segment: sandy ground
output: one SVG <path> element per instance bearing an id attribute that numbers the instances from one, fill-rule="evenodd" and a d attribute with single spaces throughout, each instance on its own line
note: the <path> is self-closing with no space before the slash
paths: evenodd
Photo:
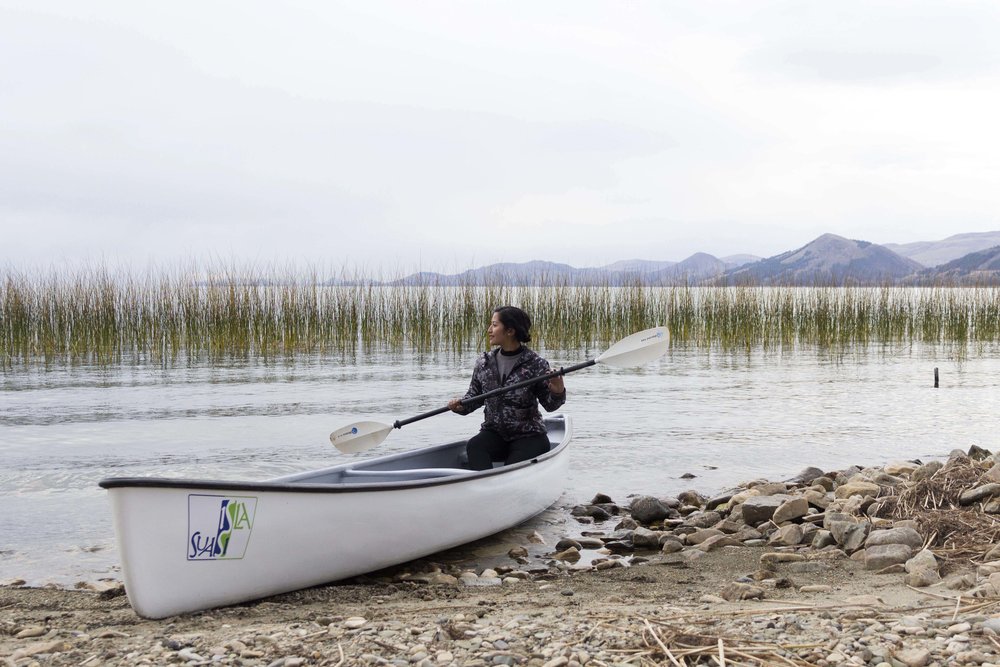
<path id="1" fill-rule="evenodd" d="M 914 614 L 960 623 L 953 592 L 939 591 L 940 598 L 904 586 L 901 575 L 874 574 L 850 559 L 829 560 L 829 570 L 784 574 L 780 564 L 773 579 L 756 584 L 765 590 L 765 598 L 730 602 L 712 598 L 734 581 L 759 571 L 763 547 L 726 548 L 689 563 L 678 554 L 654 556 L 648 563 L 610 570 L 567 573 L 554 578 L 493 586 L 431 585 L 393 581 L 384 577 L 312 588 L 247 604 L 153 621 L 136 617 L 125 597 L 59 589 L 0 588 L 0 654 L 7 663 L 68 665 L 192 663 L 215 663 L 276 665 L 327 664 L 469 664 L 567 664 L 585 659 L 591 664 L 612 664 L 632 658 L 632 664 L 675 664 L 657 644 L 672 632 L 679 653 L 686 644 L 676 641 L 677 624 L 696 629 L 706 647 L 722 641 L 734 651 L 754 639 L 762 646 L 795 645 L 794 651 L 811 653 L 803 657 L 779 660 L 774 664 L 834 664 L 820 661 L 843 637 L 846 618 L 879 619 L 888 629 L 897 619 Z M 784 619 L 794 614 L 799 636 L 782 644 L 782 635 L 760 636 L 763 619 Z M 561 645 L 582 646 L 599 638 L 604 643 L 580 654 L 560 655 Z M 472 630 L 448 634 L 449 623 L 467 623 Z M 522 642 L 519 627 L 542 628 Z M 823 592 L 802 592 L 812 584 L 832 587 Z M 649 621 L 662 632 L 644 632 Z M 559 630 L 546 637 L 546 628 Z"/>

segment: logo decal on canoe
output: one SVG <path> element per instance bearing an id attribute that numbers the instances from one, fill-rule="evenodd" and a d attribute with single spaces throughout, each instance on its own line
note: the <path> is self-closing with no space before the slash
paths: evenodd
<path id="1" fill-rule="evenodd" d="M 247 548 L 254 521 L 257 497 L 190 494 L 188 498 L 188 533 L 187 560 L 230 560 L 243 558 Z"/>

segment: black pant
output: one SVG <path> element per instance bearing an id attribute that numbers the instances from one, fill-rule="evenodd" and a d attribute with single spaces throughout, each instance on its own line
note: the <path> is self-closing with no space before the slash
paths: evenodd
<path id="1" fill-rule="evenodd" d="M 486 470 L 491 468 L 493 460 L 502 461 L 507 465 L 527 460 L 548 452 L 551 446 L 547 434 L 536 434 L 506 442 L 496 431 L 488 430 L 483 430 L 478 434 L 469 439 L 467 446 L 469 465 L 472 470 Z"/>

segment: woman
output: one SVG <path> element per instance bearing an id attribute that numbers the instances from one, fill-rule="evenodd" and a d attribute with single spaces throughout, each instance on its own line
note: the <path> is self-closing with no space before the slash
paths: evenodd
<path id="1" fill-rule="evenodd" d="M 485 416 L 480 433 L 470 439 L 467 445 L 470 469 L 487 470 L 495 459 L 510 464 L 530 459 L 549 451 L 549 443 L 538 407 L 539 403 L 550 413 L 565 403 L 566 395 L 563 377 L 559 376 L 485 399 Z M 548 362 L 523 344 L 530 341 L 531 319 L 522 309 L 504 305 L 494 310 L 487 332 L 490 344 L 495 347 L 481 356 L 477 361 L 468 392 L 462 397 L 449 401 L 449 408 L 459 414 L 468 414 L 478 409 L 479 403 L 464 407 L 461 402 L 492 390 L 551 372 Z"/>

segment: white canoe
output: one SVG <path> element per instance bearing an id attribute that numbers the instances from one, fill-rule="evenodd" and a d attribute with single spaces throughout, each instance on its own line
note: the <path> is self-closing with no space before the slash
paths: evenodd
<path id="1" fill-rule="evenodd" d="M 110 478 L 99 483 L 109 491 L 127 598 L 139 616 L 155 618 L 242 602 L 358 575 L 473 541 L 519 524 L 549 507 L 561 496 L 568 462 L 567 450 L 573 431 L 567 415 L 557 414 L 545 418 L 551 451 L 529 461 L 479 472 L 463 469 L 465 440 L 260 482 L 143 478 Z"/>

